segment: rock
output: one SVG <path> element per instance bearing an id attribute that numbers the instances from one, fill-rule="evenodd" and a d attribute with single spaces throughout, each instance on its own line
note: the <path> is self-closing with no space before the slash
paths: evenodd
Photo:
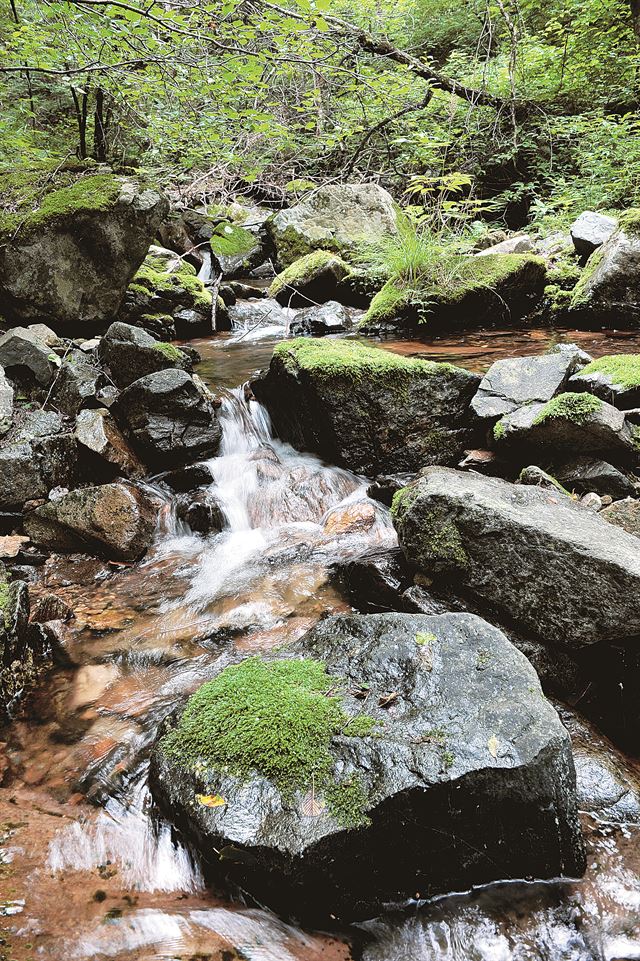
<path id="1" fill-rule="evenodd" d="M 160 503 L 141 489 L 130 484 L 119 482 L 72 491 L 54 502 L 50 501 L 25 516 L 25 529 L 34 542 L 57 551 L 97 552 L 101 556 L 123 561 L 136 561 L 144 555 L 154 539 Z"/>
<path id="2" fill-rule="evenodd" d="M 55 326 L 86 328 L 103 326 L 117 313 L 129 282 L 145 256 L 154 233 L 168 208 L 167 202 L 160 194 L 129 177 L 119 177 L 110 173 L 86 171 L 79 174 L 64 168 L 52 175 L 50 171 L 39 173 L 19 172 L 4 183 L 5 197 L 15 189 L 17 200 L 16 211 L 4 215 L 0 222 L 0 236 L 11 236 L 12 244 L 0 243 L 0 312 L 16 321 L 44 321 Z M 26 181 L 31 191 L 25 190 Z"/>
<path id="3" fill-rule="evenodd" d="M 208 486 L 213 482 L 213 477 L 210 469 L 206 463 L 189 465 L 171 472 L 162 478 L 163 482 L 173 491 L 179 493 L 192 491 L 199 487 Z"/>
<path id="4" fill-rule="evenodd" d="M 590 211 L 585 211 L 575 220 L 570 229 L 571 237 L 576 253 L 586 258 L 607 241 L 615 230 L 618 224 L 615 218 Z"/>
<path id="5" fill-rule="evenodd" d="M 26 501 L 47 496 L 48 490 L 47 482 L 43 475 L 40 463 L 36 460 L 32 446 L 25 442 L 0 446 L 0 503 L 3 509 L 12 508 L 21 508 Z"/>
<path id="6" fill-rule="evenodd" d="M 608 355 L 590 363 L 570 379 L 568 389 L 580 392 L 586 391 L 592 393 L 616 407 L 623 410 L 631 409 L 640 405 L 640 354 L 622 354 L 620 355 Z"/>
<path id="7" fill-rule="evenodd" d="M 0 510 L 21 508 L 27 501 L 46 497 L 51 488 L 60 485 L 67 486 L 75 481 L 77 461 L 77 444 L 72 434 L 63 431 L 62 418 L 54 411 L 31 410 L 20 410 L 14 424 L 0 445 Z"/>
<path id="8" fill-rule="evenodd" d="M 259 328 L 263 330 L 270 328 L 286 328 L 288 321 L 288 314 L 276 300 L 269 298 L 258 300 L 239 301 L 234 305 L 228 308 L 228 318 L 233 329 L 246 329 Z"/>
<path id="9" fill-rule="evenodd" d="M 493 451 L 481 448 L 464 450 L 464 456 L 457 465 L 460 469 L 477 471 L 483 473 L 499 476 L 507 472 L 507 464 Z"/>
<path id="10" fill-rule="evenodd" d="M 335 299 L 341 283 L 350 273 L 350 268 L 338 255 L 326 250 L 317 250 L 297 260 L 276 277 L 269 288 L 269 296 L 278 300 L 282 305 L 290 307 L 303 307 L 314 306 Z"/>
<path id="11" fill-rule="evenodd" d="M 614 499 L 636 494 L 636 486 L 632 478 L 605 461 L 599 459 L 587 457 L 579 457 L 554 468 L 554 475 L 563 486 L 570 491 L 581 495 L 593 491 L 601 496 L 610 494 Z"/>
<path id="12" fill-rule="evenodd" d="M 199 379 L 188 374 L 184 370 L 168 369 L 142 377 L 124 390 L 111 409 L 118 422 L 130 436 L 134 447 L 145 463 L 155 469 L 179 466 L 215 453 L 221 437 L 221 429 L 215 418 L 215 412 L 210 394 Z"/>
<path id="13" fill-rule="evenodd" d="M 528 253 L 533 251 L 533 244 L 530 237 L 525 234 L 520 234 L 508 238 L 476 253 L 476 256 L 489 256 L 495 254 L 519 254 Z"/>
<path id="14" fill-rule="evenodd" d="M 233 281 L 228 285 L 226 285 L 227 295 L 227 299 L 230 294 L 233 299 L 229 300 L 228 306 L 235 304 L 237 299 L 259 299 L 268 296 L 268 288 L 262 287 L 244 282 Z M 223 286 L 221 287 L 220 292 L 222 297 Z M 226 303 L 228 301 L 223 297 Z"/>
<path id="15" fill-rule="evenodd" d="M 41 387 L 48 387 L 52 381 L 60 365 L 60 359 L 51 350 L 36 334 L 24 327 L 14 327 L 0 337 L 0 364 L 7 372 L 27 370 L 34 381 Z M 0 247 L 0 259 L 3 253 Z"/>
<path id="16" fill-rule="evenodd" d="M 563 393 L 558 395 L 546 404 L 532 403 L 504 416 L 494 427 L 493 435 L 499 451 L 503 450 L 511 455 L 527 456 L 532 452 L 545 454 L 549 457 L 595 454 L 606 455 L 619 462 L 630 464 L 637 463 L 640 454 L 634 432 L 634 428 L 627 423 L 622 412 L 590 394 Z"/>
<path id="17" fill-rule="evenodd" d="M 56 347 L 61 345 L 60 337 L 49 327 L 45 324 L 40 323 L 38 324 L 30 324 L 27 328 L 36 338 L 48 347 Z"/>
<path id="18" fill-rule="evenodd" d="M 412 572 L 401 551 L 396 549 L 374 549 L 355 559 L 336 563 L 335 568 L 353 606 L 363 613 L 394 610 L 398 608 L 400 595 L 411 585 Z"/>
<path id="19" fill-rule="evenodd" d="M 75 349 L 70 352 L 62 363 L 55 380 L 49 398 L 50 404 L 62 413 L 73 418 L 84 406 L 95 405 L 99 403 L 97 396 L 100 390 L 107 385 L 108 379 L 102 370 L 90 360 L 86 353 L 81 349 Z"/>
<path id="20" fill-rule="evenodd" d="M 220 532 L 225 525 L 225 517 L 215 493 L 206 490 L 191 494 L 184 494 L 179 497 L 177 505 L 177 516 L 186 523 L 191 530 L 197 533 Z"/>
<path id="21" fill-rule="evenodd" d="M 570 352 L 513 358 L 498 360 L 493 363 L 481 381 L 478 391 L 471 403 L 473 411 L 481 418 L 486 419 L 495 418 L 511 412 L 526 404 L 549 401 L 558 393 L 564 390 L 570 377 L 580 365 L 578 357 Z"/>
<path id="22" fill-rule="evenodd" d="M 602 246 L 591 255 L 572 296 L 571 309 L 583 315 L 592 322 L 604 323 L 613 327 L 630 326 L 637 327 L 640 321 L 640 209 L 627 210 L 620 220 L 619 226 Z"/>
<path id="23" fill-rule="evenodd" d="M 101 360 L 108 366 L 112 379 L 119 388 L 127 387 L 136 380 L 149 374 L 170 368 L 176 368 L 190 371 L 192 365 L 187 355 L 170 343 L 158 341 L 139 328 L 116 321 L 109 327 L 102 340 L 99 349 Z"/>
<path id="24" fill-rule="evenodd" d="M 598 512 L 602 509 L 603 505 L 601 498 L 594 492 L 589 492 L 583 496 L 580 501 L 581 506 L 588 510 L 595 512 Z"/>
<path id="25" fill-rule="evenodd" d="M 455 582 L 459 591 L 487 602 L 545 643 L 573 648 L 635 640 L 640 633 L 640 555 L 635 538 L 622 531 L 612 532 L 610 526 L 563 495 L 532 487 L 513 485 L 504 480 L 439 468 L 427 468 L 421 477 L 395 496 L 393 512 L 400 542 L 407 558 L 431 579 Z"/>
<path id="26" fill-rule="evenodd" d="M 323 532 L 325 536 L 330 538 L 341 537 L 348 534 L 354 534 L 370 531 L 374 526 L 378 517 L 378 511 L 375 504 L 366 500 L 362 500 L 336 506 L 326 514 L 323 523 Z"/>
<path id="27" fill-rule="evenodd" d="M 268 372 L 252 384 L 255 397 L 267 407 L 279 435 L 299 448 L 315 451 L 329 461 L 370 476 L 383 472 L 414 471 L 429 463 L 456 463 L 473 437 L 468 418 L 469 404 L 480 380 L 477 376 L 454 366 L 406 358 L 353 341 L 300 339 L 282 343 L 276 347 Z"/>
<path id="28" fill-rule="evenodd" d="M 264 260 L 264 254 L 261 243 L 256 234 L 239 225 L 228 222 L 222 222 L 215 227 L 209 241 L 211 250 L 217 263 L 220 272 L 226 277 L 232 277 L 245 274 Z"/>
<path id="29" fill-rule="evenodd" d="M 536 466 L 530 466 L 523 469 L 520 474 L 518 479 L 518 483 L 530 486 L 535 486 L 558 492 L 564 494 L 569 494 L 557 480 L 557 479 L 540 468 Z"/>
<path id="30" fill-rule="evenodd" d="M 434 263 L 432 270 L 423 272 L 418 285 L 413 288 L 389 280 L 374 297 L 361 323 L 362 332 L 381 333 L 402 329 L 429 333 L 463 327 L 467 329 L 514 322 L 530 311 L 542 297 L 546 276 L 546 264 L 541 258 L 527 254 L 506 254 L 483 257 L 443 254 Z"/>
<path id="31" fill-rule="evenodd" d="M 377 475 L 367 489 L 367 495 L 374 500 L 376 500 L 390 507 L 395 493 L 414 479 L 415 474 L 410 472 L 388 475 Z"/>
<path id="32" fill-rule="evenodd" d="M 253 897 L 283 914 L 320 924 L 329 919 L 347 921 L 375 916 L 388 904 L 464 889 L 500 878 L 581 876 L 586 863 L 575 803 L 575 777 L 568 734 L 542 693 L 534 669 L 497 629 L 473 615 L 375 614 L 326 618 L 290 651 L 296 661 L 252 659 L 228 668 L 193 697 L 188 708 L 200 733 L 198 749 L 188 737 L 189 722 L 170 721 L 168 736 L 153 751 L 150 776 L 151 791 L 163 809 L 196 843 L 203 856 Z M 255 714 L 245 776 L 233 776 L 214 758 L 242 758 L 242 734 L 233 735 L 244 704 L 255 705 L 266 685 L 301 705 L 283 719 L 277 692 L 268 713 Z M 207 738 L 199 719 L 206 690 L 228 689 L 223 729 L 229 754 L 216 738 L 212 747 L 223 755 L 207 754 Z M 340 692 L 334 708 L 346 719 L 323 726 L 314 746 L 325 763 L 312 780 L 307 717 L 326 718 L 326 688 Z M 261 748 L 260 731 L 265 724 L 272 740 L 289 745 L 302 742 L 295 760 L 278 778 L 282 760 L 270 766 L 268 749 Z M 295 684 L 301 672 L 316 678 L 315 694 Z"/>
<path id="33" fill-rule="evenodd" d="M 13 409 L 14 393 L 13 388 L 6 376 L 3 368 L 0 366 L 0 436 L 5 433 L 11 428 L 13 419 Z"/>
<path id="34" fill-rule="evenodd" d="M 185 308 L 173 311 L 173 319 L 177 336 L 186 338 L 204 336 L 211 332 L 211 310 L 207 314 L 202 311 Z"/>
<path id="35" fill-rule="evenodd" d="M 316 306 L 301 310 L 296 315 L 289 325 L 289 335 L 293 337 L 308 336 L 321 336 L 344 332 L 352 327 L 351 313 L 349 309 L 335 301 L 330 301 L 320 306 Z"/>
<path id="36" fill-rule="evenodd" d="M 640 537 L 640 500 L 628 497 L 602 509 L 601 517 L 613 524 L 621 528 L 628 533 Z"/>
<path id="37" fill-rule="evenodd" d="M 40 597 L 32 607 L 31 614 L 31 621 L 35 623 L 44 623 L 54 620 L 66 621 L 74 618 L 74 613 L 71 607 L 59 596 L 51 593 L 48 593 Z"/>
<path id="38" fill-rule="evenodd" d="M 377 184 L 365 184 L 330 184 L 319 188 L 302 202 L 290 208 L 278 212 L 266 221 L 265 227 L 276 250 L 277 259 L 281 267 L 287 267 L 299 258 L 315 250 L 321 249 L 344 253 L 363 241 L 372 242 L 398 233 L 399 213 L 391 195 Z"/>
<path id="39" fill-rule="evenodd" d="M 29 592 L 26 582 L 18 580 L 10 583 L 5 566 L 0 563 L 0 724 L 6 723 L 16 714 L 21 701 L 36 682 L 39 674 L 51 660 L 49 647 L 36 625 L 29 626 Z"/>
<path id="40" fill-rule="evenodd" d="M 184 310 L 193 311 L 206 320 L 205 329 L 211 330 L 212 296 L 198 276 L 193 266 L 170 251 L 165 251 L 161 248 L 153 247 L 134 276 L 126 292 L 119 316 L 120 320 L 150 332 L 155 337 L 162 340 L 174 338 L 176 334 L 175 314 L 179 314 L 178 327 L 184 321 Z"/>
<path id="41" fill-rule="evenodd" d="M 76 422 L 75 435 L 80 445 L 96 454 L 126 477 L 135 478 L 142 478 L 146 472 L 144 466 L 125 439 L 109 411 L 102 408 L 84 410 L 79 413 Z"/>

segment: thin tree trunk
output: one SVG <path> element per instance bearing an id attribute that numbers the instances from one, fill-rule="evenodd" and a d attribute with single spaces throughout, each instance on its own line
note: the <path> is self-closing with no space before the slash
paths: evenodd
<path id="1" fill-rule="evenodd" d="M 93 155 L 95 160 L 99 162 L 106 162 L 107 158 L 107 133 L 104 115 L 104 92 L 101 87 L 96 87 L 96 104 L 94 114 L 94 144 Z"/>

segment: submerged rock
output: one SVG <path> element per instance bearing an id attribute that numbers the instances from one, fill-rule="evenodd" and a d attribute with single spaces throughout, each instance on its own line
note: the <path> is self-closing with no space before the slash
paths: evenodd
<path id="1" fill-rule="evenodd" d="M 189 371 L 193 368 L 189 356 L 168 342 L 158 341 L 143 330 L 128 324 L 117 322 L 110 326 L 102 339 L 99 349 L 100 358 L 107 366 L 114 382 L 119 388 L 127 387 L 136 380 L 149 374 L 170 368 L 176 368 Z"/>
<path id="2" fill-rule="evenodd" d="M 276 277 L 269 288 L 269 296 L 278 300 L 282 305 L 290 307 L 307 307 L 325 303 L 335 299 L 341 283 L 350 273 L 350 267 L 339 257 L 327 250 L 317 250 L 297 260 Z"/>
<path id="3" fill-rule="evenodd" d="M 469 403 L 479 383 L 478 376 L 451 365 L 406 358 L 352 341 L 299 339 L 282 343 L 276 348 L 268 372 L 252 384 L 254 394 L 267 408 L 279 435 L 300 449 L 314 450 L 329 461 L 368 475 L 391 471 L 415 471 L 425 464 L 456 463 L 473 438 L 469 415 Z"/>
<path id="4" fill-rule="evenodd" d="M 112 483 L 96 487 L 83 488 L 66 494 L 54 501 L 50 501 L 25 516 L 25 529 L 34 542 L 57 551 L 86 551 L 122 561 L 134 561 L 142 557 L 152 543 L 156 528 L 160 502 L 136 486 L 124 483 Z"/>
<path id="5" fill-rule="evenodd" d="M 152 755 L 151 788 L 162 808 L 194 840 L 203 856 L 244 890 L 281 913 L 315 921 L 364 918 L 379 913 L 385 904 L 437 894 L 503 878 L 575 876 L 584 872 L 585 860 L 575 807 L 575 779 L 568 735 L 550 704 L 543 698 L 534 669 L 500 631 L 473 615 L 377 614 L 328 618 L 312 631 L 287 655 L 294 660 L 250 660 L 226 669 L 192 697 L 182 717 L 173 717 Z M 270 755 L 269 743 L 283 745 Z"/>

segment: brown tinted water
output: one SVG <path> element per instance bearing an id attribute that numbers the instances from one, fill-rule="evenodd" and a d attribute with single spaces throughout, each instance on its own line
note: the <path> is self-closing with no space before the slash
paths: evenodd
<path id="1" fill-rule="evenodd" d="M 161 719 L 237 650 L 256 652 L 300 636 L 322 616 L 350 609 L 330 573 L 333 564 L 373 547 L 396 542 L 387 511 L 367 498 L 363 479 L 296 452 L 272 438 L 263 411 L 228 391 L 268 364 L 276 338 L 248 341 L 235 333 L 193 343 L 202 352 L 201 376 L 223 394 L 221 452 L 211 463 L 227 526 L 221 535 L 193 535 L 177 521 L 169 500 L 155 546 L 143 562 L 128 569 L 81 557 L 51 558 L 32 585 L 33 595 L 53 591 L 68 600 L 76 617 L 59 628 L 65 659 L 50 673 L 0 750 L 0 773 L 6 778 L 0 796 L 0 923 L 6 929 L 5 957 L 18 960 L 83 958 L 284 961 L 337 961 L 362 953 L 366 961 L 508 961 L 596 961 L 640 957 L 640 859 L 636 826 L 602 823 L 584 813 L 590 856 L 587 877 L 577 884 L 495 885 L 471 895 L 453 896 L 414 910 L 410 916 L 386 918 L 335 937 L 296 930 L 256 907 L 231 902 L 223 890 L 206 890 L 196 855 L 177 842 L 167 824 L 150 819 L 146 775 L 147 755 Z M 542 329 L 483 333 L 424 341 L 383 342 L 383 348 L 484 369 L 496 358 L 543 352 L 554 340 L 574 340 L 595 355 L 640 349 L 640 339 Z M 635 766 L 583 727 L 575 732 L 576 749 L 617 761 L 629 783 L 638 785 Z"/>

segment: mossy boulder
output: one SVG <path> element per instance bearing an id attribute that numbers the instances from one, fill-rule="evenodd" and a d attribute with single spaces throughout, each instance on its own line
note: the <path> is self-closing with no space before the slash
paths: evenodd
<path id="1" fill-rule="evenodd" d="M 377 614 L 327 618 L 292 648 L 265 659 L 253 658 L 225 668 L 196 692 L 164 728 L 152 756 L 150 779 L 153 794 L 167 815 L 187 833 L 217 876 L 223 875 L 281 914 L 316 923 L 376 916 L 385 904 L 404 902 L 418 890 L 426 897 L 498 879 L 582 874 L 584 854 L 575 808 L 575 779 L 568 736 L 551 705 L 543 697 L 535 671 L 500 631 L 473 615 Z"/>
<path id="2" fill-rule="evenodd" d="M 183 336 L 211 332 L 212 296 L 198 277 L 194 267 L 171 251 L 153 246 L 128 287 L 120 313 L 120 319 L 134 326 L 140 327 L 159 339 L 170 339 L 178 335 Z"/>
<path id="3" fill-rule="evenodd" d="M 112 381 L 120 388 L 127 387 L 136 380 L 148 374 L 173 367 L 188 371 L 192 370 L 192 363 L 187 354 L 170 343 L 157 340 L 143 330 L 128 324 L 117 322 L 110 326 L 100 342 L 99 355 L 102 362 L 108 368 Z"/>
<path id="4" fill-rule="evenodd" d="M 100 328 L 118 312 L 127 286 L 145 256 L 155 231 L 168 209 L 168 203 L 158 192 L 134 178 L 117 176 L 100 168 L 55 171 L 44 169 L 22 171 L 5 177 L 0 188 L 0 310 L 12 323 L 45 321 L 54 327 L 86 331 Z"/>
<path id="5" fill-rule="evenodd" d="M 570 309 L 577 314 L 582 322 L 606 324 L 617 327 L 636 327 L 640 325 L 640 208 L 628 210 L 620 219 L 619 225 L 606 242 L 590 256 L 580 279 L 573 292 Z"/>
<path id="6" fill-rule="evenodd" d="M 261 242 L 255 233 L 237 224 L 225 220 L 214 228 L 209 242 L 211 250 L 220 270 L 225 277 L 232 278 L 248 273 L 251 269 L 259 265 L 264 259 L 264 254 Z"/>
<path id="7" fill-rule="evenodd" d="M 270 285 L 269 296 L 276 299 L 285 306 L 296 307 L 307 307 L 323 303 L 336 298 L 342 282 L 350 273 L 350 268 L 343 259 L 327 250 L 317 250 L 297 260 L 278 275 Z"/>
<path id="8" fill-rule="evenodd" d="M 455 366 L 407 358 L 351 340 L 314 340 L 301 338 L 279 344 L 275 351 L 268 371 L 251 384 L 255 395 L 267 407 L 279 435 L 299 448 L 314 451 L 330 461 L 368 475 L 391 471 L 417 470 L 426 464 L 454 464 L 473 439 L 473 417 L 469 410 L 469 403 L 479 384 L 478 376 Z"/>
<path id="9" fill-rule="evenodd" d="M 573 376 L 569 382 L 569 390 L 588 391 L 620 409 L 627 410 L 640 407 L 640 354 L 619 354 L 605 356 L 593 361 Z"/>
<path id="10" fill-rule="evenodd" d="M 11 581 L 5 565 L 0 562 L 0 724 L 6 723 L 17 713 L 20 703 L 37 680 L 39 674 L 49 663 L 51 651 L 45 635 L 37 624 L 29 625 L 30 604 L 28 585 L 22 580 Z"/>
<path id="11" fill-rule="evenodd" d="M 467 328 L 518 321 L 540 300 L 545 286 L 546 266 L 543 259 L 530 254 L 508 254 L 468 257 L 443 253 L 430 272 L 424 275 L 418 284 L 412 286 L 394 279 L 389 280 L 375 296 L 361 324 L 363 330 L 378 332 L 387 330 L 424 328 L 428 332 L 463 326 Z"/>
<path id="12" fill-rule="evenodd" d="M 315 250 L 321 249 L 347 255 L 364 242 L 370 242 L 398 232 L 399 211 L 389 193 L 377 184 L 333 184 L 320 187 L 297 205 L 274 214 L 266 223 L 266 229 L 276 252 L 277 261 L 282 269 Z"/>

